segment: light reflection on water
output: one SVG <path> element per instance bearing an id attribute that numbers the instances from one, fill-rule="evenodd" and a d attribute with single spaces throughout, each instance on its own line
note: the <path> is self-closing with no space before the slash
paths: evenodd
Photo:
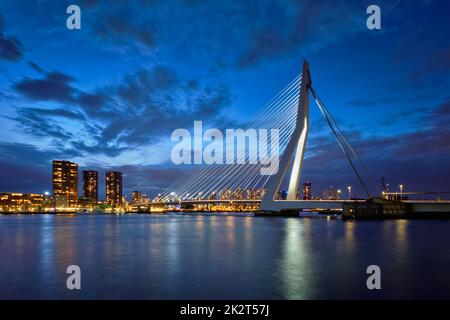
<path id="1" fill-rule="evenodd" d="M 279 271 L 283 275 L 283 290 L 287 296 L 293 299 L 309 299 L 314 297 L 313 272 L 313 262 L 309 250 L 309 243 L 311 240 L 309 236 L 311 220 L 308 219 L 300 221 L 300 219 L 286 219 L 286 230 L 283 248 L 283 255 L 281 267 Z"/>
<path id="2" fill-rule="evenodd" d="M 233 299 L 420 298 L 450 298 L 450 250 L 447 245 L 450 239 L 450 221 L 409 221 L 403 220 L 343 222 L 339 220 L 316 219 L 200 216 L 100 215 L 96 216 L 54 215 L 0 215 L 0 298 L 76 298 L 199 299 Z M 369 264 L 378 264 L 382 271 L 382 290 L 377 292 L 366 290 L 366 269 Z M 80 265 L 82 272 L 82 291 L 68 291 L 66 287 L 66 267 L 72 264 Z"/>

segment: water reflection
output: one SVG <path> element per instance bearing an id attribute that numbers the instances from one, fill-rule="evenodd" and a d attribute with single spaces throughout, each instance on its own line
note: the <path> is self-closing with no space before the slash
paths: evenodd
<path id="1" fill-rule="evenodd" d="M 450 221 L 429 222 L 404 220 L 343 222 L 338 220 L 278 218 L 199 216 L 159 216 L 141 215 L 119 216 L 108 215 L 96 216 L 67 216 L 23 215 L 19 216 L 0 216 L 0 298 L 23 298 L 40 299 L 44 298 L 189 299 L 250 299 L 373 298 L 374 294 L 365 288 L 365 268 L 372 263 L 382 267 L 384 291 L 377 297 L 402 298 L 450 298 L 450 286 L 448 270 L 450 254 L 447 244 L 450 240 Z M 79 292 L 68 292 L 65 286 L 66 277 L 65 270 L 69 264 L 77 264 L 82 268 L 83 290 Z"/>
<path id="2" fill-rule="evenodd" d="M 407 220 L 403 219 L 399 220 L 397 220 L 395 225 L 396 233 L 396 242 L 395 242 L 397 249 L 397 255 L 403 257 L 407 256 L 408 245 L 407 230 L 409 223 Z"/>
<path id="3" fill-rule="evenodd" d="M 232 250 L 233 250 L 235 243 L 235 238 L 236 236 L 234 228 L 235 226 L 235 219 L 237 218 L 230 216 L 229 216 L 225 218 L 226 220 L 225 224 L 226 228 L 226 234 L 228 245 L 231 251 Z"/>
<path id="4" fill-rule="evenodd" d="M 357 244 L 355 238 L 355 230 L 357 223 L 356 223 L 352 221 L 346 221 L 345 223 L 344 221 L 344 226 L 345 250 L 348 256 L 348 258 L 352 258 L 353 253 L 354 254 L 356 247 Z"/>
<path id="5" fill-rule="evenodd" d="M 252 217 L 247 216 L 242 218 L 243 219 L 244 233 L 244 241 L 243 246 L 244 244 L 245 251 L 247 251 L 251 250 L 254 245 L 253 239 L 254 239 L 252 222 L 256 220 Z"/>
<path id="6" fill-rule="evenodd" d="M 283 258 L 280 272 L 283 276 L 283 288 L 285 298 L 292 299 L 307 299 L 314 296 L 314 290 L 312 273 L 313 267 L 313 259 L 310 253 L 310 233 L 311 223 L 309 219 L 302 220 L 301 219 L 286 219 L 285 236 L 283 247 Z"/>
<path id="7" fill-rule="evenodd" d="M 55 273 L 54 256 L 54 249 L 55 245 L 54 232 L 53 223 L 54 225 L 54 216 L 49 215 L 45 215 L 41 222 L 39 233 L 39 247 L 40 251 L 39 264 L 40 272 L 43 276 L 42 283 L 44 284 L 50 282 L 51 276 Z"/>

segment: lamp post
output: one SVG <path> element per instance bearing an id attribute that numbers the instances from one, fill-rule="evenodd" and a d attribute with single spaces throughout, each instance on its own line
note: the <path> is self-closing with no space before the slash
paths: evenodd
<path id="1" fill-rule="evenodd" d="M 349 200 L 351 200 L 351 189 L 352 189 L 350 185 L 347 187 L 349 195 Z"/>
<path id="2" fill-rule="evenodd" d="M 399 185 L 400 191 L 400 200 L 402 200 L 403 196 L 402 195 L 403 189 L 403 185 L 401 184 Z"/>

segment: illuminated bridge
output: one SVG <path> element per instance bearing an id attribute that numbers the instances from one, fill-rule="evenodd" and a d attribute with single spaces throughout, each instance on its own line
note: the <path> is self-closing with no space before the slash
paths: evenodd
<path id="1" fill-rule="evenodd" d="M 174 205 L 188 206 L 240 204 L 252 207 L 259 207 L 261 211 L 279 212 L 283 210 L 312 209 L 338 209 L 342 208 L 343 203 L 354 202 L 359 200 L 299 200 L 299 186 L 306 143 L 310 126 L 309 117 L 310 93 L 313 98 L 347 160 L 359 181 L 368 198 L 371 197 L 364 180 L 371 175 L 360 160 L 341 129 L 313 88 L 310 73 L 309 65 L 305 60 L 303 64 L 302 73 L 296 77 L 262 108 L 260 112 L 249 121 L 241 126 L 246 134 L 250 135 L 247 129 L 267 128 L 266 144 L 259 143 L 256 149 L 249 142 L 239 149 L 234 141 L 225 145 L 224 153 L 236 155 L 236 163 L 230 164 L 198 165 L 167 189 L 167 193 L 159 195 L 151 205 Z M 273 152 L 275 145 L 279 145 L 277 157 L 279 166 L 269 169 L 269 162 L 258 161 L 258 154 L 272 155 L 269 151 Z M 284 198 L 279 196 L 283 185 L 287 187 L 287 194 Z M 278 135 L 268 135 L 278 129 Z"/>

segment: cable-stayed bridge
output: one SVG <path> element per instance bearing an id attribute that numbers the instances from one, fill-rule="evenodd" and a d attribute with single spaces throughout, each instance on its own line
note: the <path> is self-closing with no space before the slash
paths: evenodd
<path id="1" fill-rule="evenodd" d="M 224 153 L 235 156 L 235 162 L 231 164 L 218 164 L 197 166 L 168 188 L 167 193 L 159 195 L 153 202 L 157 204 L 170 203 L 198 204 L 213 203 L 242 203 L 254 205 L 260 205 L 260 210 L 271 211 L 280 211 L 288 209 L 324 208 L 341 208 L 343 203 L 356 200 L 299 200 L 299 186 L 305 150 L 309 129 L 309 99 L 311 94 L 335 137 L 344 154 L 369 197 L 370 195 L 360 171 L 367 172 L 366 168 L 358 157 L 334 119 L 313 88 L 310 73 L 309 65 L 305 60 L 303 64 L 302 73 L 294 79 L 263 107 L 259 113 L 246 123 L 241 125 L 244 138 L 248 143 L 238 146 L 233 138 L 232 143 L 226 143 Z M 249 139 L 254 128 L 264 129 L 263 134 L 259 134 L 257 146 L 252 145 Z M 262 160 L 261 155 L 265 155 L 267 159 L 274 159 L 274 149 L 277 153 L 277 164 L 268 169 L 270 162 Z M 284 183 L 288 185 L 286 200 L 279 196 Z"/>

